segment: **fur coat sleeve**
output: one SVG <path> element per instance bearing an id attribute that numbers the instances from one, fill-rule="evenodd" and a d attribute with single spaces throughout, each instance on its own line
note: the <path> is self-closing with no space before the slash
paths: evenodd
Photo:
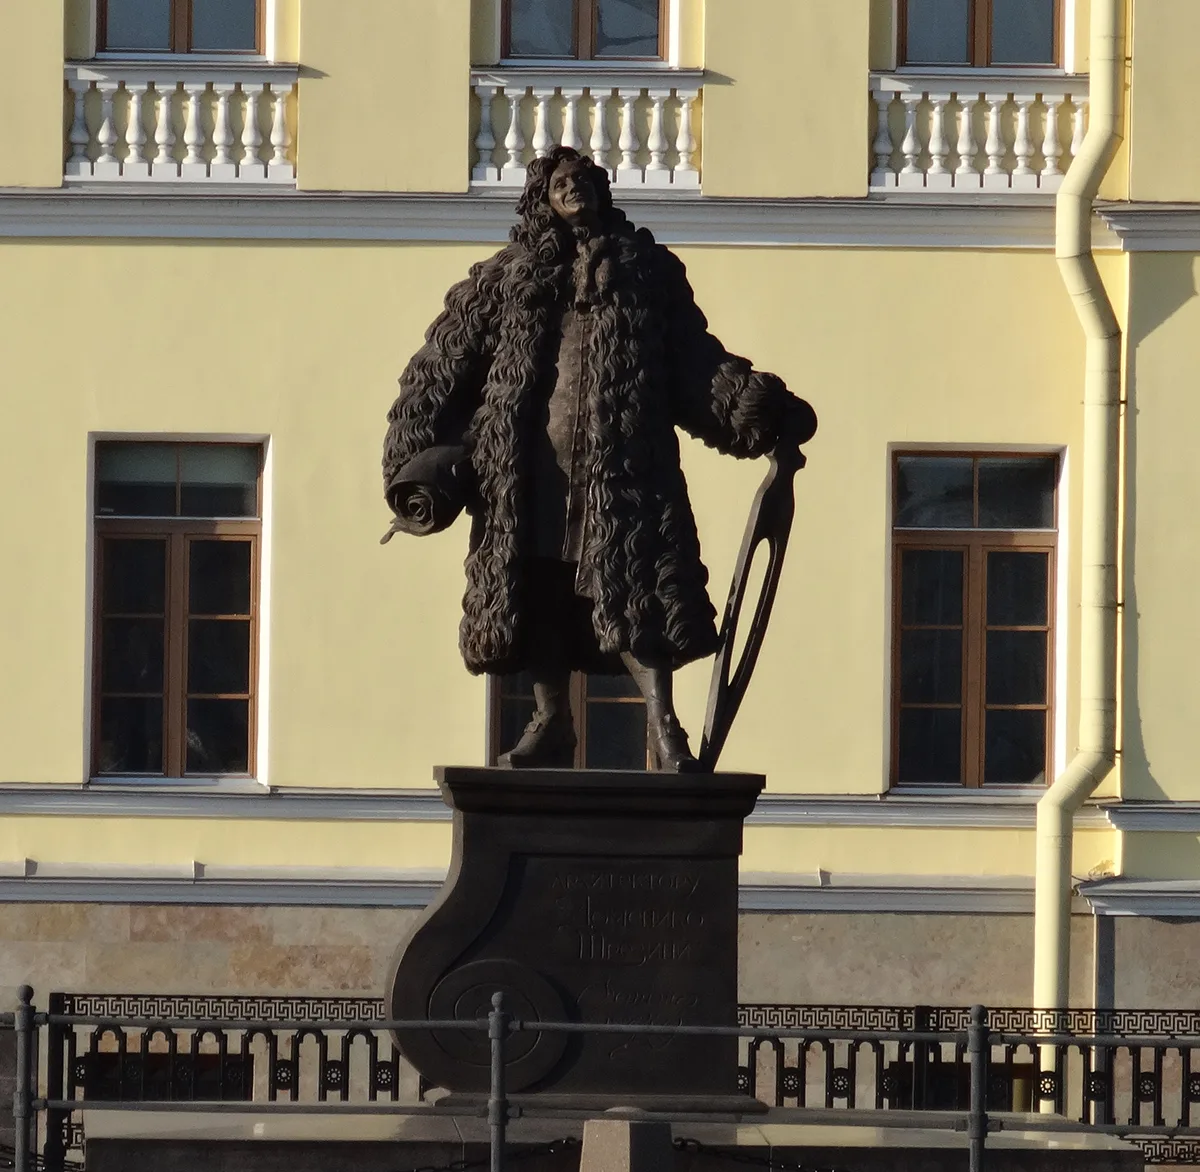
<path id="1" fill-rule="evenodd" d="M 754 370 L 748 360 L 730 353 L 709 331 L 706 318 L 697 305 L 682 262 L 666 249 L 660 249 L 667 311 L 667 362 L 673 378 L 673 405 L 676 425 L 715 449 L 736 457 L 755 457 L 768 454 L 785 436 L 797 443 L 805 442 L 816 429 L 816 417 L 808 403 L 792 395 L 778 375 Z"/>
<path id="2" fill-rule="evenodd" d="M 452 287 L 446 296 L 444 309 L 427 331 L 423 347 L 412 357 L 400 379 L 400 392 L 388 414 L 388 429 L 384 444 L 383 469 L 385 492 L 389 492 L 412 460 L 435 447 L 464 446 L 468 427 L 479 402 L 489 360 L 485 348 L 494 316 L 488 272 L 495 267 L 495 259 L 474 266 L 468 278 Z"/>

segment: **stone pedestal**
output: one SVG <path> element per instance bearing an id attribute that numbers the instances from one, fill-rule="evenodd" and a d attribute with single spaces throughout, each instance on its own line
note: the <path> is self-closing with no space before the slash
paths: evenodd
<path id="1" fill-rule="evenodd" d="M 474 1019 L 486 1016 L 493 992 L 502 991 L 509 1013 L 521 1020 L 735 1026 L 737 1009 L 737 867 L 744 821 L 765 783 L 761 776 L 448 768 L 436 771 L 444 798 L 454 811 L 453 858 L 446 884 L 398 954 L 386 996 L 394 1019 Z M 518 1031 L 507 1044 L 507 1088 L 514 1101 L 602 1110 L 619 1104 L 675 1111 L 757 1109 L 757 1101 L 736 1091 L 736 1038 L 543 1033 Z M 427 1079 L 454 1092 L 447 1105 L 464 1107 L 486 1095 L 489 1076 L 488 1038 L 480 1031 L 420 1031 L 396 1038 L 405 1055 Z"/>

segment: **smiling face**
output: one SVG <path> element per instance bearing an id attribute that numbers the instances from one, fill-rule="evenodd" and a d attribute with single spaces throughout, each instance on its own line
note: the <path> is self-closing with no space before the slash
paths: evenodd
<path id="1" fill-rule="evenodd" d="M 550 180 L 548 199 L 551 209 L 572 227 L 585 226 L 595 221 L 599 206 L 599 198 L 591 174 L 591 165 L 583 159 L 563 161 L 557 166 Z"/>

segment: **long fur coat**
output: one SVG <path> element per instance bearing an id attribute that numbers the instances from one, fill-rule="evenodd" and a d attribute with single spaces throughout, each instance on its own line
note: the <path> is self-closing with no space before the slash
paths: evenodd
<path id="1" fill-rule="evenodd" d="M 506 673 L 524 668 L 522 574 L 531 550 L 530 455 L 536 396 L 546 394 L 547 364 L 554 365 L 564 299 L 586 290 L 595 322 L 583 373 L 588 424 L 585 443 L 587 494 L 577 590 L 592 600 L 594 634 L 603 653 L 630 651 L 645 662 L 676 666 L 714 652 L 718 639 L 697 532 L 680 463 L 676 426 L 728 455 L 754 457 L 768 453 L 778 441 L 787 411 L 807 406 L 791 396 L 780 379 L 727 352 L 707 328 L 679 259 L 609 205 L 599 238 L 582 243 L 538 208 L 513 230 L 513 243 L 471 269 L 469 277 L 450 290 L 441 313 L 400 379 L 401 392 L 390 412 L 383 464 L 385 485 L 391 486 L 408 462 L 437 445 L 465 444 L 478 488 L 466 505 L 473 518 L 459 644 L 470 671 Z"/>

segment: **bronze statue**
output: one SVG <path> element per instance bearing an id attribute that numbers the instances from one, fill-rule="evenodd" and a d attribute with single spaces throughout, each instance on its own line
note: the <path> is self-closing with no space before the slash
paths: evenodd
<path id="1" fill-rule="evenodd" d="M 444 529 L 465 508 L 472 522 L 459 646 L 472 673 L 531 673 L 537 710 L 518 743 L 499 760 L 512 767 L 570 767 L 576 740 L 568 700 L 570 671 L 631 673 L 646 701 L 650 744 L 661 769 L 677 772 L 698 768 L 672 704 L 672 671 L 718 650 L 718 634 L 680 460 L 676 426 L 726 454 L 755 458 L 783 448 L 793 453 L 816 432 L 816 414 L 773 374 L 756 371 L 709 333 L 679 260 L 613 206 L 607 172 L 567 147 L 532 161 L 509 244 L 449 291 L 444 308 L 400 379 L 400 394 L 390 412 L 383 462 L 386 498 L 395 515 L 391 532 L 422 534 Z"/>

